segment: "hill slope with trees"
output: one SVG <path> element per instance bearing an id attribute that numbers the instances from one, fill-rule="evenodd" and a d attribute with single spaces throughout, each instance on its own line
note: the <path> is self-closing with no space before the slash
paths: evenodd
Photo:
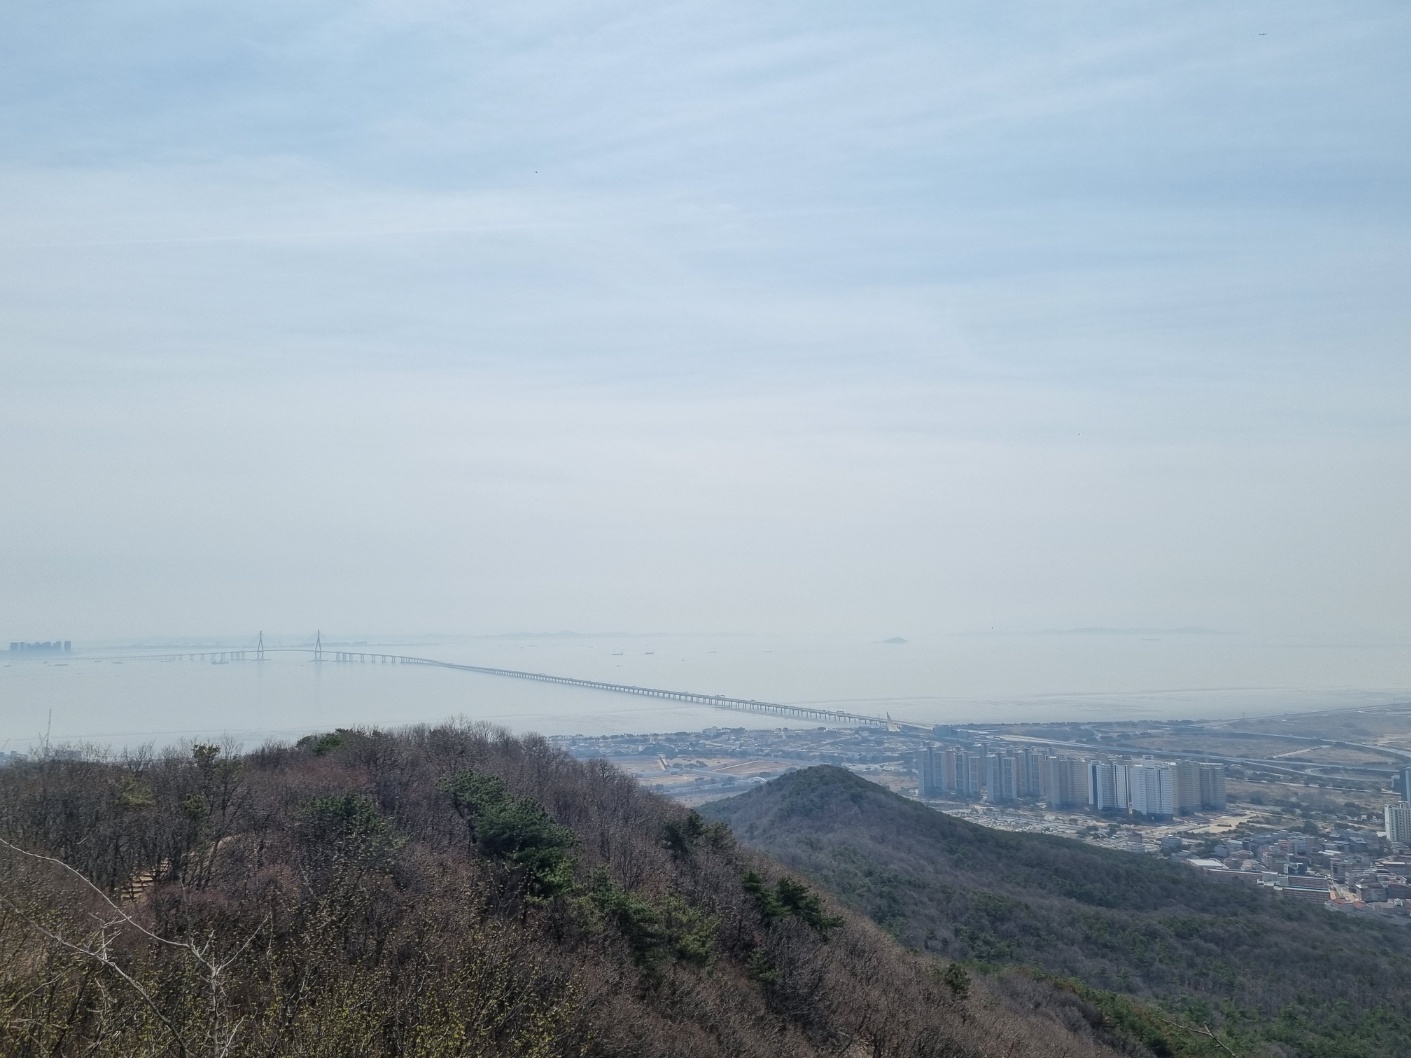
<path id="1" fill-rule="evenodd" d="M 1185 866 L 1056 837 L 999 831 L 955 819 L 833 766 L 795 771 L 745 794 L 704 806 L 704 816 L 728 823 L 738 837 L 806 876 L 869 916 L 911 948 L 973 963 L 1029 966 L 1101 990 L 1155 1001 L 1199 1025 L 1213 1024 L 1252 1053 L 1295 1054 L 1316 1058 L 1407 1055 L 1411 1033 L 1411 932 L 1202 878 Z"/>
<path id="2" fill-rule="evenodd" d="M 568 1056 L 1007 1058 L 1028 1055 L 1083 1057 L 1149 1053 L 1124 1042 L 1098 1009 L 1074 993 L 1038 982 L 975 979 L 937 959 L 906 952 L 878 929 L 762 855 L 738 846 L 728 830 L 650 794 L 605 763 L 575 761 L 536 738 L 516 739 L 487 728 L 444 726 L 392 733 L 342 731 L 240 756 L 211 745 L 105 761 L 48 760 L 0 769 L 0 1048 L 7 1057 L 430 1058 L 477 1055 Z"/>

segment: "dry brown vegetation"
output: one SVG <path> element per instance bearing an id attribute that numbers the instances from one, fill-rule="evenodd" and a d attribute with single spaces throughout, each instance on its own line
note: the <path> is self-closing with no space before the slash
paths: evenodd
<path id="1" fill-rule="evenodd" d="M 0 771 L 0 1049 L 7 1056 L 297 1056 L 624 1055 L 723 1056 L 1086 1056 L 1112 1053 L 1101 1015 L 1077 997 L 1045 986 L 971 980 L 939 960 L 904 952 L 867 922 L 841 911 L 761 855 L 738 848 L 727 831 L 647 793 L 606 764 L 577 762 L 536 738 L 518 739 L 481 727 L 443 726 L 398 732 L 346 732 L 240 756 L 208 746 L 108 761 L 45 761 Z"/>
<path id="2" fill-rule="evenodd" d="M 703 806 L 702 815 L 729 823 L 738 836 L 864 911 L 914 949 L 994 967 L 1023 967 L 1067 979 L 1150 1009 L 1143 1016 L 1178 1018 L 1190 1026 L 1217 1029 L 1244 1056 L 1277 1055 L 1281 1058 L 1403 1058 L 1411 1035 L 1411 930 L 1203 877 L 1187 866 L 1052 836 L 1000 831 L 944 815 L 837 767 L 822 766 L 798 771 L 740 796 Z M 1198 1053 L 1214 1054 L 1214 1040 L 1198 1040 Z"/>

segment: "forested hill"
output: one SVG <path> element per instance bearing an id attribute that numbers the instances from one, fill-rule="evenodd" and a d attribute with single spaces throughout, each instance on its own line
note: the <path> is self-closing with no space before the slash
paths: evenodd
<path id="1" fill-rule="evenodd" d="M 1055 837 L 999 831 L 957 820 L 836 767 L 824 766 L 794 772 L 740 796 L 706 805 L 702 814 L 728 823 L 739 838 L 795 869 L 880 923 L 908 946 L 956 959 L 1031 966 L 1103 989 L 1163 1002 L 1200 1025 L 1213 1024 L 1255 1053 L 1331 1056 L 1411 1055 L 1411 932 L 1244 888 L 1207 881 L 1184 866 Z"/>
<path id="2" fill-rule="evenodd" d="M 240 756 L 209 746 L 106 762 L 52 760 L 0 769 L 0 1048 L 6 1058 L 83 1055 L 95 1058 L 451 1058 L 455 1056 L 585 1056 L 962 1058 L 1099 1057 L 1122 1043 L 1094 1006 L 1074 994 L 1034 980 L 975 980 L 939 960 L 907 953 L 869 922 L 844 910 L 760 854 L 740 848 L 728 832 L 645 791 L 609 765 L 577 762 L 537 739 L 515 739 L 487 729 L 447 726 L 394 733 L 345 731 Z"/>

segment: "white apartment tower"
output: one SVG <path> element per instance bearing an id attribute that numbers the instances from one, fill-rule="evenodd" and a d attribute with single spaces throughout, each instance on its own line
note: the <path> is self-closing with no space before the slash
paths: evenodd
<path id="1" fill-rule="evenodd" d="M 1029 797 L 1038 797 L 1041 792 L 1040 768 L 1043 755 L 1036 749 L 1029 748 L 1023 750 L 1020 755 L 1021 769 L 1020 796 Z"/>
<path id="2" fill-rule="evenodd" d="M 1200 764 L 1200 802 L 1202 808 L 1215 809 L 1224 809 L 1226 805 L 1226 793 L 1224 767 L 1218 764 Z"/>
<path id="3" fill-rule="evenodd" d="M 1130 796 L 1128 767 L 1123 764 L 1104 761 L 1089 761 L 1088 766 L 1088 791 L 1090 807 L 1097 812 L 1115 812 L 1126 813 L 1130 807 Z"/>
<path id="4" fill-rule="evenodd" d="M 1182 760 L 1172 765 L 1175 782 L 1175 812 L 1184 815 L 1199 811 L 1202 805 L 1201 790 L 1201 766 L 1198 762 Z"/>
<path id="5" fill-rule="evenodd" d="M 917 766 L 918 784 L 918 796 L 924 798 L 941 796 L 945 791 L 943 768 L 944 757 L 935 744 L 928 744 L 918 752 Z"/>
<path id="6" fill-rule="evenodd" d="M 1050 808 L 1063 808 L 1081 805 L 1087 801 L 1087 761 L 1050 756 L 1041 761 L 1041 795 Z"/>
<path id="7" fill-rule="evenodd" d="M 1411 845 L 1411 803 L 1404 801 L 1385 806 L 1384 815 L 1387 839 L 1392 842 Z"/>
<path id="8" fill-rule="evenodd" d="M 1022 763 L 1019 757 L 1012 753 L 990 754 L 986 760 L 986 800 L 995 803 L 1016 801 L 1020 794 L 1020 781 L 1022 773 Z"/>
<path id="9" fill-rule="evenodd" d="M 955 791 L 963 796 L 978 797 L 981 792 L 985 775 L 985 762 L 986 756 L 985 751 L 957 750 L 955 754 Z"/>
<path id="10" fill-rule="evenodd" d="M 953 747 L 948 747 L 943 750 L 941 757 L 942 779 L 942 787 L 947 792 L 954 792 L 957 788 L 957 755 L 960 751 Z"/>
<path id="11" fill-rule="evenodd" d="M 1148 759 L 1128 767 L 1131 811 L 1152 818 L 1168 818 L 1175 815 L 1177 810 L 1176 767 L 1168 764 L 1159 764 Z"/>

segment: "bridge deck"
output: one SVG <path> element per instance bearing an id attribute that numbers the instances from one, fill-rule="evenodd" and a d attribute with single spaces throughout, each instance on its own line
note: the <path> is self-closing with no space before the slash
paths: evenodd
<path id="1" fill-rule="evenodd" d="M 152 660 L 156 661 L 207 660 L 214 662 L 261 660 L 266 653 L 298 653 L 311 655 L 313 660 L 343 663 L 411 664 L 571 686 L 614 693 L 644 696 L 705 705 L 715 708 L 817 722 L 828 725 L 915 728 L 915 724 L 899 724 L 886 718 L 843 711 L 676 690 L 450 662 L 435 659 L 382 653 L 341 651 L 318 648 L 261 648 L 244 650 L 204 651 L 149 655 L 125 655 L 121 660 Z"/>

